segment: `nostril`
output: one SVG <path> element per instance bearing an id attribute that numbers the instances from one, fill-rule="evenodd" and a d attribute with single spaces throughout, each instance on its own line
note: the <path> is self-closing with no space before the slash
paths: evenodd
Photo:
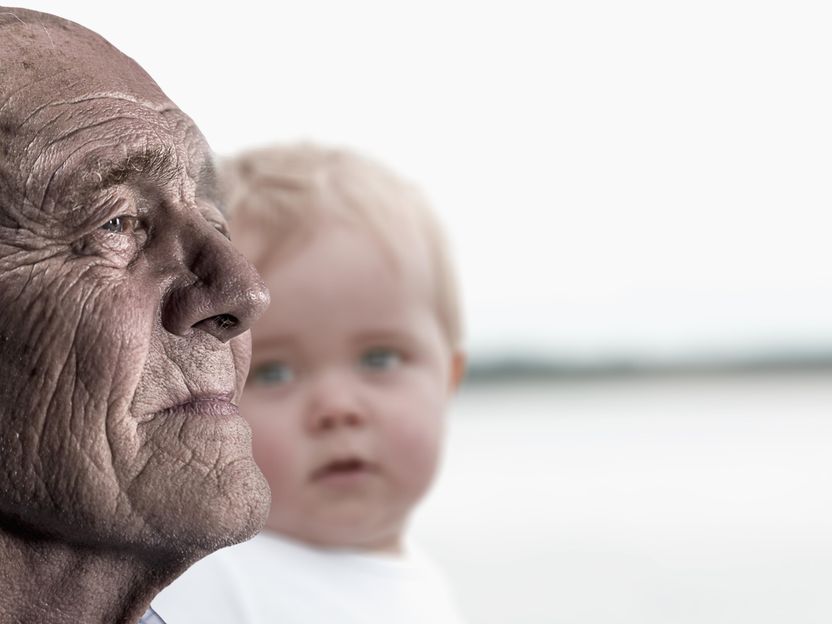
<path id="1" fill-rule="evenodd" d="M 214 322 L 220 330 L 227 330 L 235 327 L 239 324 L 239 320 L 234 316 L 230 314 L 219 314 L 221 315 L 216 315 L 213 319 Z"/>
<path id="2" fill-rule="evenodd" d="M 314 426 L 318 431 L 329 431 L 346 427 L 358 427 L 362 426 L 363 422 L 362 418 L 358 413 L 350 411 L 338 411 L 334 412 L 327 412 L 319 415 L 313 420 Z"/>

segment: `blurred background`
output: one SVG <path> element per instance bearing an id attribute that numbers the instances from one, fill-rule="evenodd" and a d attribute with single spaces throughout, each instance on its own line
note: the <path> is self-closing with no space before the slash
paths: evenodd
<path id="1" fill-rule="evenodd" d="M 472 624 L 832 622 L 832 283 L 832 36 L 832 10 L 826 2 L 778 1 L 623 2 L 323 1 L 184 5 L 148 0 L 129 4 L 73 1 L 27 2 L 26 7 L 57 13 L 91 27 L 139 62 L 196 122 L 216 151 L 223 154 L 278 140 L 308 139 L 353 147 L 385 162 L 426 189 L 450 232 L 463 284 L 471 371 L 452 411 L 444 473 L 414 521 L 413 532 L 445 567 Z"/>

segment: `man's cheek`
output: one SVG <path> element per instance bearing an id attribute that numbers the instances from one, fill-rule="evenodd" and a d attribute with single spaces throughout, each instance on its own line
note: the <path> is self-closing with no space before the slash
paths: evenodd
<path id="1" fill-rule="evenodd" d="M 81 281 L 76 279 L 73 286 L 52 297 L 49 291 L 28 290 L 19 305 L 8 306 L 0 324 L 0 332 L 7 338 L 0 341 L 0 360 L 6 364 L 5 379 L 0 392 L 0 417 L 7 421 L 4 432 L 19 432 L 11 447 L 2 440 L 14 465 L 31 467 L 26 474 L 15 475 L 15 490 L 29 498 L 31 506 L 42 508 L 44 527 L 64 516 L 82 527 L 95 522 L 93 511 L 110 515 L 118 508 L 121 493 L 118 484 L 125 465 L 134 462 L 137 453 L 135 426 L 127 417 L 136 377 L 132 364 L 142 362 L 141 339 L 123 330 L 121 322 L 132 322 L 119 314 L 123 301 L 111 293 L 104 295 L 83 289 Z M 17 332 L 4 331 L 16 326 Z"/>
<path id="2" fill-rule="evenodd" d="M 0 285 L 0 309 L 4 310 L 0 316 L 0 359 L 4 364 L 2 388 L 2 406 L 10 410 L 25 406 L 33 418 L 42 417 L 52 404 L 70 405 L 72 384 L 65 383 L 66 376 L 78 366 L 73 347 L 77 326 L 76 319 L 70 318 L 53 299 L 42 295 L 36 285 L 13 301 L 4 295 L 14 291 L 16 285 L 3 281 Z"/>
<path id="3" fill-rule="evenodd" d="M 92 394 L 92 400 L 112 402 L 133 394 L 147 354 L 154 315 L 152 302 L 148 302 L 125 288 L 113 286 L 108 288 L 88 289 L 76 325 L 74 345 L 79 366 L 79 374 L 90 387 L 98 390 Z"/>
<path id="4" fill-rule="evenodd" d="M 96 305 L 90 307 L 79 327 L 79 334 L 76 343 L 78 363 L 77 375 L 80 384 L 87 388 L 85 412 L 96 415 L 96 420 L 104 427 L 108 445 L 113 454 L 112 461 L 129 460 L 140 452 L 140 441 L 137 433 L 139 422 L 134 411 L 134 399 L 150 350 L 154 313 L 153 304 L 122 289 L 109 289 L 96 298 Z"/>

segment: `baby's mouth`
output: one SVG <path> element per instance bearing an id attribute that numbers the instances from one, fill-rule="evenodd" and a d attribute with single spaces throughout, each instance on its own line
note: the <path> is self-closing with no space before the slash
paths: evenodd
<path id="1" fill-rule="evenodd" d="M 374 472 L 375 468 L 372 464 L 360 458 L 345 458 L 332 461 L 315 470 L 312 475 L 312 480 L 318 480 L 330 477 L 337 477 L 355 475 L 367 472 Z"/>

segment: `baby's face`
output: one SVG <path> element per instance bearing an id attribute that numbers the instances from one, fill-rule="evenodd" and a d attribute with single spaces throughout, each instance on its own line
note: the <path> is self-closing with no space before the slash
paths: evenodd
<path id="1" fill-rule="evenodd" d="M 451 353 L 436 314 L 426 254 L 415 244 L 398 255 L 406 260 L 394 261 L 370 235 L 348 225 L 327 225 L 289 256 L 273 262 L 263 276 L 276 301 L 253 328 L 253 355 L 251 371 L 240 409 L 253 428 L 254 456 L 272 488 L 272 506 L 266 527 L 300 540 L 323 546 L 396 551 L 408 514 L 427 489 L 436 470 L 443 433 L 445 406 L 461 366 L 461 357 Z"/>

